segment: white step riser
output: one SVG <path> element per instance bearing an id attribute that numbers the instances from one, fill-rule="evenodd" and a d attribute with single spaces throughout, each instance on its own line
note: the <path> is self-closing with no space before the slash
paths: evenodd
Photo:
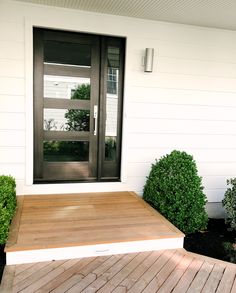
<path id="1" fill-rule="evenodd" d="M 102 244 L 82 246 L 71 247 L 57 248 L 41 249 L 37 250 L 28 250 L 11 252 L 7 252 L 6 259 L 7 265 L 11 265 L 37 262 L 57 260 L 70 259 L 108 255 L 149 251 L 158 250 L 183 248 L 183 243 L 184 237 L 178 238 L 172 238 L 151 240 L 137 241 L 116 243 L 106 244 Z"/>

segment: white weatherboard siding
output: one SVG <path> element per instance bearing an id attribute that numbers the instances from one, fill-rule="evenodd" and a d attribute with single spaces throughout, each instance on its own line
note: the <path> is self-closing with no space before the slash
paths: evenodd
<path id="1" fill-rule="evenodd" d="M 17 194 L 62 193 L 100 191 L 131 190 L 141 193 L 152 162 L 174 149 L 184 150 L 193 155 L 196 160 L 209 202 L 221 202 L 225 191 L 227 178 L 236 177 L 236 31 L 230 31 L 158 22 L 56 8 L 16 3 L 12 1 L 2 0 L 0 6 L 0 173 L 11 174 L 17 179 Z M 43 27 L 109 35 L 122 36 L 127 38 L 125 78 L 122 168 L 122 183 L 64 184 L 32 185 L 32 156 L 33 152 L 32 129 L 32 38 L 31 31 L 33 25 Z M 154 48 L 154 73 L 143 73 L 142 58 L 146 47 Z"/>

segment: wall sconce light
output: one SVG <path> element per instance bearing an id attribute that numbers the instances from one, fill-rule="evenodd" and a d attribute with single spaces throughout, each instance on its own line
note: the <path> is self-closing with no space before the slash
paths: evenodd
<path id="1" fill-rule="evenodd" d="M 153 70 L 153 66 L 154 52 L 154 48 L 146 48 L 145 50 L 144 65 L 144 71 L 147 72 L 152 72 Z"/>

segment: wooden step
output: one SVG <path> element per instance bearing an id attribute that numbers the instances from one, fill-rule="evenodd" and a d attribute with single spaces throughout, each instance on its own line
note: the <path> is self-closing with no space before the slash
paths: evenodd
<path id="1" fill-rule="evenodd" d="M 12 222 L 9 238 L 5 249 L 7 256 L 7 264 L 14 264 L 85 257 L 156 250 L 164 249 L 183 248 L 183 242 L 184 234 L 181 232 L 133 192 L 111 192 L 109 193 L 95 193 L 52 195 L 34 195 L 20 196 L 18 199 L 18 207 L 17 212 Z"/>

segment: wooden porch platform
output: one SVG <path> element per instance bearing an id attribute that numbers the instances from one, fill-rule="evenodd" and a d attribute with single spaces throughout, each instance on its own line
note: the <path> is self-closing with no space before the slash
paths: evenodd
<path id="1" fill-rule="evenodd" d="M 65 259 L 95 256 L 166 249 L 183 248 L 183 234 L 162 216 L 148 205 L 133 192 L 114 192 L 112 193 L 91 193 L 81 194 L 47 195 L 20 196 L 17 213 L 12 223 L 9 239 L 6 246 L 7 260 L 7 264 L 16 264 Z"/>
<path id="2" fill-rule="evenodd" d="M 81 292 L 88 293 L 96 292 L 105 293 L 123 293 L 127 292 L 134 293 L 152 293 L 156 292 L 163 293 L 191 293 L 195 292 L 214 293 L 236 293 L 236 265 L 187 252 L 183 249 L 174 250 L 155 251 L 118 255 L 104 256 L 70 260 L 65 260 L 33 264 L 15 265 L 6 267 L 3 277 L 2 285 L 0 291 L 6 293 L 40 293 L 54 292 L 61 293 L 67 292 L 70 293 L 77 293 Z"/>

